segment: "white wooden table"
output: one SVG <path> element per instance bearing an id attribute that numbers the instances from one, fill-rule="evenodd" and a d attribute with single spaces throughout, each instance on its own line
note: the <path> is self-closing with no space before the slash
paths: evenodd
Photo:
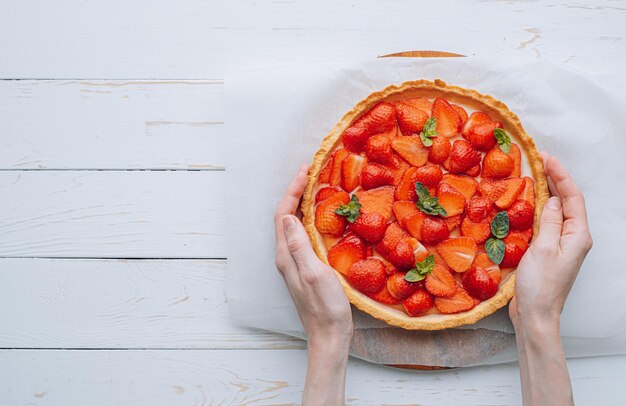
<path id="1" fill-rule="evenodd" d="M 330 59 L 361 58 L 410 49 L 446 50 L 467 55 L 546 57 L 592 74 L 622 73 L 626 58 L 626 1 L 534 1 L 432 2 L 427 6 L 408 1 L 161 1 L 135 0 L 55 2 L 24 0 L 0 4 L 0 79 L 0 124 L 0 405 L 129 405 L 298 403 L 302 386 L 306 355 L 303 342 L 275 334 L 236 327 L 229 322 L 226 308 L 224 226 L 224 73 L 227 69 Z M 426 373 L 401 371 L 350 360 L 346 400 L 354 404 L 520 404 L 520 394 L 516 364 Z M 569 360 L 576 399 L 581 404 L 623 405 L 626 398 L 626 356 Z"/>

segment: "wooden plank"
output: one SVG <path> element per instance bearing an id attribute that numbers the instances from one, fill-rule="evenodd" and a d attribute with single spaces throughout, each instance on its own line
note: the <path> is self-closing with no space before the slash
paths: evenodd
<path id="1" fill-rule="evenodd" d="M 463 2 L 444 0 L 417 5 L 409 0 L 367 0 L 357 4 L 329 0 L 310 2 L 245 0 L 236 3 L 191 1 L 181 2 L 142 0 L 130 2 L 125 1 L 52 3 L 41 0 L 23 0 L 4 4 L 0 18 L 0 78 L 107 78 L 116 79 L 139 78 L 222 78 L 225 71 L 234 67 L 273 66 L 286 63 L 361 58 L 415 49 L 452 51 L 466 55 L 493 56 L 548 57 L 588 71 L 619 72 L 626 55 L 622 45 L 626 32 L 623 3 L 606 0 L 586 4 L 578 1 L 544 0 L 530 2 L 504 1 Z M 446 16 L 446 25 L 436 18 L 421 18 L 416 24 L 416 15 Z"/>
<path id="2" fill-rule="evenodd" d="M 224 169 L 225 141 L 223 119 L 223 85 L 221 81 L 44 81 L 27 80 L 23 81 L 0 81 L 0 136 L 3 141 L 0 150 L 0 169 Z"/>
<path id="3" fill-rule="evenodd" d="M 155 258 L 225 258 L 223 239 L 224 225 L 224 171 L 6 171 L 0 173 L 0 257 L 74 257 Z"/>
<path id="4" fill-rule="evenodd" d="M 0 403 L 11 405 L 80 404 L 99 405 L 121 404 L 134 405 L 179 404 L 207 405 L 228 404 L 250 405 L 257 404 L 299 404 L 304 377 L 306 354 L 304 350 L 261 351 L 229 350 L 115 351 L 5 350 L 0 352 L 0 370 L 9 372 L 0 381 Z M 346 398 L 348 404 L 419 404 L 423 405 L 462 404 L 516 405 L 521 403 L 517 364 L 433 372 L 406 371 L 372 365 L 359 360 L 351 359 L 348 370 Z M 622 405 L 626 394 L 626 356 L 620 357 L 576 359 L 569 362 L 575 398 L 578 404 Z"/>
<path id="5" fill-rule="evenodd" d="M 206 260 L 71 260 L 49 259 L 0 259 L 0 348 L 192 348 L 215 349 L 304 349 L 303 341 L 278 334 L 233 325 L 229 319 L 226 300 L 226 262 Z"/>

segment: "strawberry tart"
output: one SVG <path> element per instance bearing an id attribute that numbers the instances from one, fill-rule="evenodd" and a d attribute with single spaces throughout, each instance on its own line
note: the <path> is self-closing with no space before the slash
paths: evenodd
<path id="1" fill-rule="evenodd" d="M 474 323 L 507 304 L 514 294 L 514 272 L 538 228 L 538 215 L 549 194 L 541 160 L 532 138 L 524 130 L 517 116 L 500 101 L 472 90 L 449 85 L 440 80 L 418 80 L 388 87 L 367 97 L 346 114 L 323 141 L 312 164 L 302 206 L 304 223 L 317 255 L 336 271 L 351 303 L 363 311 L 392 325 L 407 329 L 436 330 Z"/>

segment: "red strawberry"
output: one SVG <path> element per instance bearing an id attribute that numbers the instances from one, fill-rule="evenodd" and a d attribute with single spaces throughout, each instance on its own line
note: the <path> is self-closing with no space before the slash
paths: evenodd
<path id="1" fill-rule="evenodd" d="M 339 192 L 321 202 L 316 208 L 315 215 L 315 225 L 318 231 L 322 234 L 337 237 L 341 236 L 343 234 L 346 224 L 346 218 L 335 213 L 335 210 L 341 206 L 348 203 L 350 199 L 349 195 L 344 192 Z"/>
<path id="2" fill-rule="evenodd" d="M 376 258 L 370 258 L 366 259 L 360 260 L 350 266 L 347 273 L 347 278 L 353 287 L 359 291 L 365 293 L 376 293 L 382 290 L 386 283 L 387 276 L 386 273 L 386 267 L 380 259 Z"/>
<path id="3" fill-rule="evenodd" d="M 507 211 L 511 230 L 525 230 L 532 227 L 534 218 L 534 208 L 525 200 L 521 200 L 517 199 L 513 204 Z"/>
<path id="4" fill-rule="evenodd" d="M 390 293 L 386 286 L 378 292 L 373 294 L 368 294 L 369 297 L 381 303 L 389 305 L 397 305 L 401 303 L 401 302 L 393 297 Z"/>
<path id="5" fill-rule="evenodd" d="M 348 225 L 348 229 L 352 231 L 361 237 L 366 241 L 370 243 L 375 243 L 379 241 L 383 238 L 387 226 L 385 218 L 381 214 L 374 212 L 370 213 L 361 213 L 354 222 Z"/>
<path id="6" fill-rule="evenodd" d="M 366 162 L 365 158 L 359 155 L 354 154 L 350 154 L 344 158 L 342 162 L 341 171 L 342 175 L 341 186 L 344 190 L 348 192 L 352 192 L 360 183 L 360 177 L 361 171 Z"/>
<path id="7" fill-rule="evenodd" d="M 439 297 L 435 298 L 435 306 L 441 313 L 448 314 L 458 313 L 464 311 L 472 309 L 475 305 L 475 303 L 471 296 L 461 287 L 457 285 L 457 290 L 455 294 L 448 298 Z"/>
<path id="8" fill-rule="evenodd" d="M 464 196 L 466 200 L 469 200 L 474 194 L 478 186 L 478 182 L 471 177 L 462 175 L 456 175 L 447 173 L 443 175 L 441 182 L 449 185 L 453 187 Z"/>
<path id="9" fill-rule="evenodd" d="M 498 290 L 498 284 L 492 279 L 487 271 L 479 267 L 474 267 L 465 272 L 462 277 L 463 286 L 470 295 L 481 300 L 486 300 L 494 296 Z"/>
<path id="10" fill-rule="evenodd" d="M 491 261 L 486 252 L 481 252 L 476 255 L 471 267 L 479 267 L 487 271 L 500 270 L 499 266 Z M 498 280 L 495 282 L 499 283 L 500 281 Z"/>
<path id="11" fill-rule="evenodd" d="M 462 121 L 457 110 L 452 107 L 444 98 L 436 98 L 433 104 L 432 116 L 437 119 L 437 124 L 436 129 L 439 134 L 448 137 L 452 137 L 458 135 L 462 128 Z"/>
<path id="12" fill-rule="evenodd" d="M 451 143 L 448 138 L 440 135 L 432 138 L 433 144 L 429 148 L 429 161 L 436 164 L 440 164 L 444 162 L 449 156 L 452 147 Z"/>
<path id="13" fill-rule="evenodd" d="M 522 257 L 528 248 L 528 244 L 519 235 L 509 234 L 504 238 L 505 248 L 504 258 L 500 264 L 500 268 L 505 268 L 514 267 L 518 265 Z"/>
<path id="14" fill-rule="evenodd" d="M 464 196 L 453 187 L 446 183 L 441 183 L 438 188 L 437 193 L 438 201 L 441 206 L 446 210 L 447 216 L 454 216 L 460 214 L 464 211 L 466 200 Z"/>
<path id="15" fill-rule="evenodd" d="M 505 190 L 503 194 L 494 202 L 496 206 L 501 209 L 506 209 L 514 203 L 524 187 L 524 183 L 523 179 L 517 178 L 509 178 L 501 181 L 505 184 Z"/>
<path id="16" fill-rule="evenodd" d="M 506 184 L 502 180 L 498 180 L 482 179 L 479 184 L 479 188 L 480 194 L 484 197 L 488 199 L 492 202 L 494 202 L 505 192 L 506 188 Z"/>
<path id="17" fill-rule="evenodd" d="M 340 185 L 341 181 L 341 171 L 343 159 L 350 153 L 343 148 L 339 148 L 341 149 L 336 150 L 333 156 L 333 165 L 331 171 L 329 182 L 332 186 L 336 186 Z"/>
<path id="18" fill-rule="evenodd" d="M 330 248 L 327 256 L 328 262 L 334 269 L 343 274 L 346 275 L 352 264 L 365 258 L 365 245 L 359 237 L 352 233 L 347 233 Z"/>
<path id="19" fill-rule="evenodd" d="M 415 252 L 419 247 L 419 243 L 416 239 L 409 237 L 400 240 L 389 254 L 387 259 L 400 271 L 406 271 L 414 267 L 416 262 L 415 257 Z"/>
<path id="20" fill-rule="evenodd" d="M 387 185 L 393 185 L 394 181 L 393 175 L 389 169 L 383 166 L 378 164 L 373 163 L 371 164 L 366 164 L 363 168 L 361 172 L 361 187 L 366 190 L 367 190 Z"/>
<path id="21" fill-rule="evenodd" d="M 393 184 L 396 185 L 399 183 L 406 170 L 411 167 L 409 163 L 403 159 L 394 151 L 391 156 L 391 158 L 389 162 L 383 165 L 391 171 L 393 178 Z"/>
<path id="22" fill-rule="evenodd" d="M 411 316 L 417 316 L 431 309 L 434 303 L 432 295 L 422 288 L 420 288 L 406 299 L 403 303 L 404 308 L 407 314 Z"/>
<path id="23" fill-rule="evenodd" d="M 424 146 L 419 136 L 415 135 L 416 136 L 406 136 L 396 137 L 391 140 L 392 147 L 398 154 L 412 165 L 418 167 L 423 165 L 428 161 L 429 149 Z"/>
<path id="24" fill-rule="evenodd" d="M 330 179 L 333 166 L 333 160 L 334 154 L 333 154 L 325 165 L 320 172 L 319 177 L 318 175 L 318 180 L 320 184 L 325 184 L 330 182 Z"/>
<path id="25" fill-rule="evenodd" d="M 496 145 L 496 140 L 494 134 L 494 128 L 502 128 L 502 123 L 493 120 L 485 113 L 478 111 L 471 114 L 467 122 L 464 126 L 462 133 L 463 137 L 470 141 L 475 148 L 481 151 L 487 151 Z"/>
<path id="26" fill-rule="evenodd" d="M 448 170 L 452 173 L 462 173 L 472 168 L 480 163 L 481 158 L 481 154 L 475 149 L 472 146 L 467 140 L 456 140 L 453 144 L 448 163 Z"/>
<path id="27" fill-rule="evenodd" d="M 531 243 L 530 242 L 533 236 L 533 229 L 532 227 L 525 230 L 519 231 L 520 230 L 514 231 L 510 231 L 509 235 L 513 235 L 517 236 L 522 239 L 527 243 Z"/>
<path id="28" fill-rule="evenodd" d="M 352 126 L 345 130 L 341 138 L 343 144 L 345 148 L 351 152 L 355 153 L 359 153 L 364 151 L 367 141 L 371 135 L 365 128 Z"/>
<path id="29" fill-rule="evenodd" d="M 402 224 L 405 229 L 415 238 L 421 241 L 422 239 L 422 226 L 424 221 L 428 216 L 424 213 L 418 210 L 418 211 L 414 213 L 409 215 L 403 220 Z M 415 204 L 413 205 L 417 208 Z"/>
<path id="30" fill-rule="evenodd" d="M 451 297 L 457 292 L 457 284 L 455 279 L 451 273 L 444 267 L 440 265 L 435 265 L 431 273 L 428 274 L 425 279 L 425 288 L 433 295 L 439 297 Z"/>
<path id="31" fill-rule="evenodd" d="M 395 200 L 404 200 L 417 201 L 417 195 L 415 189 L 415 183 L 418 181 L 415 175 L 418 169 L 419 168 L 411 167 L 406 170 L 400 181 L 397 185 L 394 192 L 394 196 Z"/>
<path id="32" fill-rule="evenodd" d="M 535 207 L 535 202 L 534 181 L 529 177 L 524 177 L 524 187 L 518 198 L 526 201 L 530 203 L 533 208 Z"/>
<path id="33" fill-rule="evenodd" d="M 459 215 L 445 217 L 444 220 L 446 223 L 450 232 L 451 232 L 458 227 L 461 223 L 463 219 L 463 215 L 459 213 Z"/>
<path id="34" fill-rule="evenodd" d="M 442 179 L 443 175 L 441 168 L 438 165 L 428 164 L 427 165 L 420 167 L 415 171 L 414 178 L 416 182 L 421 182 L 425 186 L 429 188 L 434 187 L 438 185 Z M 412 186 L 415 187 L 415 185 Z"/>
<path id="35" fill-rule="evenodd" d="M 416 97 L 402 100 L 398 103 L 404 104 L 420 109 L 425 112 L 430 116 L 430 112 L 432 111 L 433 102 L 428 99 L 424 97 Z"/>
<path id="36" fill-rule="evenodd" d="M 356 191 L 355 194 L 358 198 L 361 205 L 361 213 L 367 213 L 376 212 L 382 215 L 386 221 L 390 219 L 392 212 L 392 208 L 394 200 L 394 188 L 391 186 L 384 186 L 378 188 L 367 190 L 368 191 L 360 190 Z"/>
<path id="37" fill-rule="evenodd" d="M 513 162 L 513 169 L 510 175 L 512 177 L 520 177 L 521 175 L 521 152 L 519 148 L 515 143 L 511 144 L 511 149 L 509 152 L 509 156 L 512 158 Z"/>
<path id="38" fill-rule="evenodd" d="M 423 129 L 425 123 L 429 117 L 429 113 L 411 104 L 404 101 L 396 103 L 398 125 L 402 134 L 406 136 L 420 133 Z"/>
<path id="39" fill-rule="evenodd" d="M 375 135 L 369 138 L 366 145 L 366 155 L 369 161 L 374 162 L 383 163 L 387 163 L 391 160 L 392 152 L 391 140 L 389 136 L 382 134 L 378 134 L 380 135 Z"/>
<path id="40" fill-rule="evenodd" d="M 514 167 L 513 158 L 501 150 L 498 145 L 490 150 L 485 156 L 483 160 L 481 177 L 486 178 L 504 178 L 510 176 Z"/>
<path id="41" fill-rule="evenodd" d="M 493 205 L 491 201 L 487 197 L 473 196 L 468 202 L 466 206 L 466 214 L 469 220 L 475 223 L 479 223 L 484 219 L 491 213 Z"/>
<path id="42" fill-rule="evenodd" d="M 477 165 L 465 171 L 464 174 L 471 177 L 475 177 L 479 176 L 481 172 L 481 168 L 480 164 Z"/>
<path id="43" fill-rule="evenodd" d="M 376 251 L 384 257 L 387 257 L 392 250 L 394 250 L 399 241 L 410 236 L 406 231 L 399 226 L 397 222 L 394 222 L 389 225 L 386 230 L 383 238 L 375 247 Z"/>
<path id="44" fill-rule="evenodd" d="M 389 131 L 396 125 L 396 109 L 392 104 L 385 102 L 380 102 L 374 106 L 355 122 L 354 127 L 364 128 L 369 135 L 377 134 Z"/>
<path id="45" fill-rule="evenodd" d="M 317 204 L 322 201 L 327 199 L 336 194 L 343 191 L 339 187 L 333 186 L 327 186 L 327 187 L 320 188 L 315 197 L 315 204 Z"/>
<path id="46" fill-rule="evenodd" d="M 451 105 L 459 115 L 459 116 L 461 119 L 461 125 L 464 126 L 468 119 L 468 115 L 465 109 L 459 105 L 451 104 Z"/>
<path id="47" fill-rule="evenodd" d="M 461 227 L 461 235 L 468 237 L 473 238 L 477 244 L 481 244 L 485 242 L 490 236 L 491 232 L 490 226 L 490 222 L 488 219 L 484 219 L 479 222 L 474 222 L 466 217 L 463 221 Z"/>
<path id="48" fill-rule="evenodd" d="M 406 273 L 402 272 L 397 273 L 393 274 L 387 279 L 387 288 L 391 296 L 400 301 L 407 299 L 410 296 L 419 289 L 421 284 L 418 282 L 409 282 L 404 279 Z"/>
<path id="49" fill-rule="evenodd" d="M 467 237 L 459 237 L 457 238 L 451 238 L 440 242 L 437 246 L 437 250 L 448 266 L 457 272 L 463 272 L 470 268 L 477 251 L 477 247 L 474 239 Z"/>
<path id="50" fill-rule="evenodd" d="M 403 200 L 394 202 L 393 207 L 393 211 L 397 221 L 403 227 L 405 227 L 404 222 L 410 215 L 420 212 L 416 205 L 415 201 L 408 201 Z"/>
<path id="51" fill-rule="evenodd" d="M 421 235 L 421 241 L 426 244 L 435 244 L 441 242 L 449 237 L 450 231 L 447 224 L 442 218 L 428 216 L 423 220 L 420 231 Z"/>

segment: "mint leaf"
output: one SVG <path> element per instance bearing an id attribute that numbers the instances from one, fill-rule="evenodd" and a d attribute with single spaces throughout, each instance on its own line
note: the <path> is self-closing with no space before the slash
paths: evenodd
<path id="1" fill-rule="evenodd" d="M 343 216 L 347 218 L 348 222 L 354 223 L 360 214 L 360 209 L 362 205 L 360 204 L 357 195 L 352 195 L 349 203 L 341 206 L 334 211 L 337 214 Z"/>
<path id="2" fill-rule="evenodd" d="M 506 211 L 499 211 L 491 222 L 491 231 L 494 236 L 498 238 L 502 238 L 506 237 L 509 232 L 509 219 L 508 215 Z"/>
<path id="3" fill-rule="evenodd" d="M 424 146 L 428 147 L 432 146 L 433 142 L 431 138 L 435 138 L 438 134 L 436 130 L 437 124 L 437 119 L 434 117 L 430 117 L 424 124 L 423 130 L 420 134 L 420 138 Z"/>
<path id="4" fill-rule="evenodd" d="M 421 182 L 416 182 L 415 187 L 416 193 L 418 197 L 418 200 L 416 204 L 418 208 L 423 212 L 430 215 L 440 215 L 446 218 L 447 214 L 445 209 L 438 203 L 437 197 L 431 196 L 427 188 L 423 186 Z"/>
<path id="5" fill-rule="evenodd" d="M 429 255 L 422 261 L 416 263 L 416 267 L 408 271 L 405 275 L 405 280 L 409 282 L 417 282 L 423 280 L 427 274 L 431 273 L 434 268 L 435 263 L 435 259 L 433 255 Z"/>
<path id="6" fill-rule="evenodd" d="M 502 261 L 504 256 L 505 250 L 505 246 L 504 242 L 500 239 L 491 237 L 486 241 L 485 248 L 488 256 L 491 261 L 499 265 Z"/>
<path id="7" fill-rule="evenodd" d="M 503 129 L 499 128 L 495 128 L 494 131 L 494 135 L 502 151 L 508 154 L 510 152 L 511 148 L 511 140 L 509 136 Z"/>

